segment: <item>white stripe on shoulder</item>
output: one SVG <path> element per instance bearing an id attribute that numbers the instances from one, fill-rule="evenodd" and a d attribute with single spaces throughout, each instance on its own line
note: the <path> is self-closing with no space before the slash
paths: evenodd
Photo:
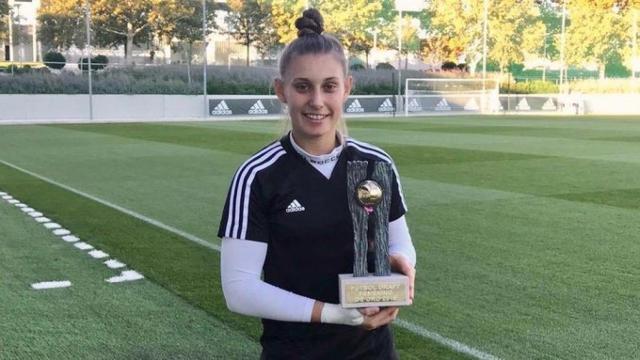
<path id="1" fill-rule="evenodd" d="M 391 164 L 396 178 L 396 184 L 397 184 L 403 206 L 405 211 L 409 210 L 408 209 L 405 200 L 399 175 L 398 171 L 390 155 L 380 148 L 370 144 L 358 141 L 352 138 L 347 138 L 347 146 L 351 146 L 362 152 L 370 154 L 375 156 Z"/>
<path id="2" fill-rule="evenodd" d="M 242 220 L 239 239 L 245 239 L 247 231 L 248 225 L 249 204 L 251 188 L 251 184 L 254 179 L 256 174 L 260 171 L 276 162 L 280 157 L 286 154 L 284 148 L 280 147 L 280 149 L 275 153 L 273 157 L 264 163 L 260 165 L 255 167 L 251 172 L 246 182 L 244 191 L 245 195 L 244 196 L 242 218 Z"/>
<path id="3" fill-rule="evenodd" d="M 225 229 L 225 236 L 232 237 L 232 229 L 237 229 L 239 220 L 239 206 L 243 194 L 240 192 L 244 187 L 244 180 L 251 169 L 258 165 L 263 163 L 272 156 L 274 152 L 283 149 L 278 140 L 262 149 L 247 160 L 239 167 L 232 181 L 232 185 L 230 191 L 229 210 L 228 208 L 227 223 Z"/>

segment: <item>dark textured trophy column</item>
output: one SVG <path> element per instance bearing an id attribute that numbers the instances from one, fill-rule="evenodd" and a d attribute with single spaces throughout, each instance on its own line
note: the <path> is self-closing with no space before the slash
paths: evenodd
<path id="1" fill-rule="evenodd" d="M 353 274 L 339 274 L 341 305 L 346 308 L 373 306 L 393 306 L 406 305 L 410 304 L 408 278 L 404 275 L 391 273 L 388 257 L 389 235 L 388 231 L 390 206 L 392 193 L 392 177 L 393 171 L 390 163 L 384 162 L 374 162 L 371 178 L 367 178 L 368 167 L 369 163 L 365 161 L 348 161 L 347 166 L 347 190 L 348 202 L 354 233 L 354 257 Z M 367 265 L 368 239 L 368 226 L 371 219 L 373 242 L 375 257 L 375 269 L 373 274 L 369 274 Z"/>

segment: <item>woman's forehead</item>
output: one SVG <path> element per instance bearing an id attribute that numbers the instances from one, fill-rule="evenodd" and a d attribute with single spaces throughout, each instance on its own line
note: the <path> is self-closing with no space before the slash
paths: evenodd
<path id="1" fill-rule="evenodd" d="M 285 74 L 285 77 L 289 79 L 295 79 L 302 78 L 310 80 L 323 80 L 331 78 L 344 79 L 345 77 L 343 66 L 336 56 L 330 53 L 324 54 L 309 54 L 294 56 L 289 64 Z"/>

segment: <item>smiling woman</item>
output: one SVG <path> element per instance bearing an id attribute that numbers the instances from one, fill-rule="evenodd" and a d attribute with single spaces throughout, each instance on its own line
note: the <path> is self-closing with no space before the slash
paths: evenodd
<path id="1" fill-rule="evenodd" d="M 397 358 L 389 325 L 399 312 L 396 307 L 348 309 L 339 306 L 338 274 L 352 272 L 354 261 L 353 227 L 349 210 L 347 188 L 347 165 L 348 161 L 392 162 L 391 158 L 379 148 L 347 137 L 342 110 L 352 87 L 352 79 L 348 74 L 344 50 L 335 37 L 323 33 L 323 18 L 316 9 L 308 9 L 296 22 L 299 37 L 285 48 L 280 61 L 280 76 L 275 82 L 276 93 L 280 101 L 287 105 L 291 131 L 280 139 L 261 150 L 239 167 L 232 181 L 217 234 L 222 238 L 221 267 L 222 287 L 229 310 L 263 319 L 262 359 L 393 359 Z M 391 201 L 389 216 L 389 261 L 395 271 L 407 274 L 411 283 L 411 296 L 414 278 L 415 252 L 404 217 L 406 209 L 397 172 L 394 171 L 390 187 Z"/>

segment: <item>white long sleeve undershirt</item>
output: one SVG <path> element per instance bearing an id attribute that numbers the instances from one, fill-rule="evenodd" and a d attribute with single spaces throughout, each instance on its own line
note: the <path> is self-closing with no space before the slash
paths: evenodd
<path id="1" fill-rule="evenodd" d="M 297 322 L 310 322 L 315 300 L 304 296 L 293 293 L 267 283 L 261 279 L 262 270 L 266 257 L 268 245 L 264 242 L 227 238 L 223 238 L 221 253 L 221 279 L 223 291 L 228 308 L 232 311 L 246 315 L 275 320 Z M 403 216 L 389 224 L 389 255 L 402 255 L 415 267 L 416 255 L 404 216 Z"/>

